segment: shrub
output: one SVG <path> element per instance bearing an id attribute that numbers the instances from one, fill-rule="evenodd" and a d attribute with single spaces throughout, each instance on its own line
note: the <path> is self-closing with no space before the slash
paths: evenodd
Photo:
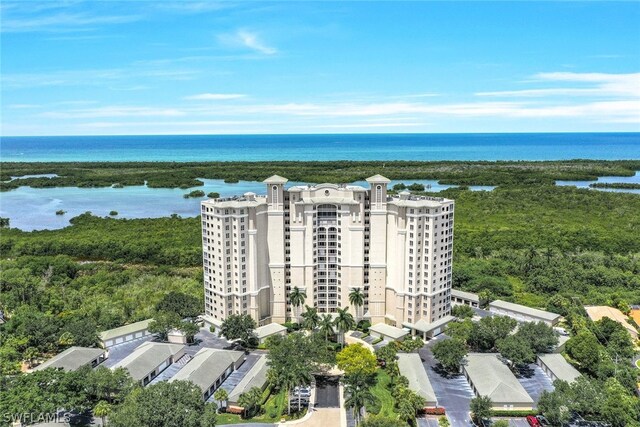
<path id="1" fill-rule="evenodd" d="M 428 407 L 423 409 L 425 415 L 445 415 L 446 413 L 445 408 L 443 407 Z"/>
<path id="2" fill-rule="evenodd" d="M 211 325 L 209 329 L 209 330 L 211 333 L 215 333 L 216 329 L 217 328 L 213 325 Z"/>
<path id="3" fill-rule="evenodd" d="M 373 402 L 372 402 L 368 405 L 367 406 L 367 412 L 376 415 L 380 413 L 381 409 L 381 404 L 380 400 L 376 397 Z"/>

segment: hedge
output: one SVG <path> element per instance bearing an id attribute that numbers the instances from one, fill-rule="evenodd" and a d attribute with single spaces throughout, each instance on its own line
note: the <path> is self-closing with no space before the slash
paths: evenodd
<path id="1" fill-rule="evenodd" d="M 492 416 L 499 417 L 525 417 L 531 415 L 535 416 L 539 414 L 539 411 L 533 410 L 492 410 Z"/>

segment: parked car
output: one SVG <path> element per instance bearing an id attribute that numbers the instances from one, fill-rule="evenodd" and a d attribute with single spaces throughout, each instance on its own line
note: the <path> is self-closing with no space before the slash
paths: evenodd
<path id="1" fill-rule="evenodd" d="M 530 415 L 526 417 L 526 419 L 530 427 L 540 427 L 542 426 L 540 422 L 536 416 L 534 416 Z"/>
<path id="2" fill-rule="evenodd" d="M 546 418 L 542 415 L 537 415 L 536 417 L 542 426 L 549 426 L 550 424 Z"/>

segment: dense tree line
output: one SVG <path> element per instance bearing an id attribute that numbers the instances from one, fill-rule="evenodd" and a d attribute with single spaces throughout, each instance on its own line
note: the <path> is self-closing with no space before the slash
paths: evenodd
<path id="1" fill-rule="evenodd" d="M 281 175 L 293 181 L 318 182 L 350 182 L 364 179 L 381 172 L 390 179 L 438 179 L 441 183 L 465 185 L 550 184 L 557 180 L 594 180 L 599 176 L 632 176 L 640 167 L 640 161 L 563 160 L 559 161 L 441 161 L 433 162 L 411 161 L 337 161 L 305 162 L 285 161 L 263 162 L 86 162 L 61 163 L 49 162 L 2 163 L 0 190 L 8 190 L 24 185 L 35 187 L 60 187 L 65 186 L 94 187 L 142 185 L 146 182 L 149 187 L 188 188 L 204 184 L 196 178 L 224 179 L 226 183 L 240 180 L 261 181 L 274 174 Z M 22 176 L 30 174 L 58 174 L 53 178 L 31 178 L 9 181 L 11 176 Z"/>

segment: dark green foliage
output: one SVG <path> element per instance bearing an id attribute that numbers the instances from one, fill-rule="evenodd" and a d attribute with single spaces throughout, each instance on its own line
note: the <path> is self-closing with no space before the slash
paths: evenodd
<path id="1" fill-rule="evenodd" d="M 516 333 L 515 336 L 522 339 L 531 349 L 535 354 L 552 352 L 558 342 L 558 338 L 552 327 L 542 322 L 526 322 L 520 324 Z"/>
<path id="2" fill-rule="evenodd" d="M 257 325 L 251 316 L 244 314 L 240 315 L 229 315 L 223 322 L 219 332 L 229 340 L 240 339 L 244 346 L 257 346 L 257 339 L 253 331 Z"/>
<path id="3" fill-rule="evenodd" d="M 200 266 L 202 261 L 201 249 L 200 224 L 198 218 L 124 219 L 100 218 L 85 213 L 71 220 L 73 226 L 58 230 L 50 230 L 26 232 L 15 229 L 3 231 L 0 248 L 4 257 L 28 255 L 46 256 L 62 254 L 85 260 L 108 260 L 126 263 L 140 263 L 170 266 Z"/>
<path id="4" fill-rule="evenodd" d="M 49 414 L 56 413 L 57 409 L 64 408 L 69 411 L 77 410 L 81 412 L 94 407 L 98 401 L 103 400 L 111 403 L 118 402 L 133 388 L 133 382 L 127 372 L 122 369 L 112 370 L 105 368 L 100 368 L 93 370 L 89 367 L 85 367 L 73 372 L 66 372 L 52 368 L 14 376 L 4 377 L 0 389 L 0 414 L 18 414 L 27 412 L 36 414 L 43 413 Z"/>
<path id="5" fill-rule="evenodd" d="M 532 349 L 530 343 L 528 342 L 520 336 L 516 335 L 510 335 L 503 339 L 497 341 L 496 347 L 500 354 L 510 362 L 514 366 L 518 366 L 535 362 L 536 355 Z"/>
<path id="6" fill-rule="evenodd" d="M 588 185 L 592 188 L 602 188 L 623 189 L 640 189 L 640 184 L 634 183 L 592 183 Z"/>
<path id="7" fill-rule="evenodd" d="M 229 184 L 240 180 L 261 181 L 274 174 L 283 176 L 293 181 L 320 182 L 350 182 L 364 179 L 383 170 L 385 176 L 391 179 L 438 179 L 442 184 L 475 185 L 551 184 L 557 180 L 594 180 L 599 176 L 633 176 L 636 170 L 640 170 L 640 161 L 571 160 L 567 161 L 444 161 L 432 162 L 410 161 L 343 161 L 297 162 L 293 161 L 257 162 L 87 162 L 61 163 L 47 162 L 1 163 L 4 176 L 19 176 L 30 174 L 54 173 L 60 176 L 52 178 L 29 178 L 0 183 L 0 189 L 7 190 L 22 185 L 37 187 L 73 186 L 86 187 L 106 187 L 116 184 L 127 185 L 144 185 L 146 180 L 149 187 L 189 188 L 204 185 L 196 178 L 222 179 Z"/>
<path id="8" fill-rule="evenodd" d="M 466 344 L 462 341 L 455 338 L 447 339 L 437 342 L 431 349 L 434 356 L 443 367 L 445 369 L 452 372 L 458 372 L 463 361 L 468 352 Z"/>
<path id="9" fill-rule="evenodd" d="M 0 217 L 0 228 L 9 228 L 10 226 L 10 219 L 8 218 Z"/>
<path id="10" fill-rule="evenodd" d="M 361 427 L 406 427 L 407 423 L 397 419 L 379 416 L 369 416 L 358 425 Z"/>
<path id="11" fill-rule="evenodd" d="M 117 216 L 118 214 L 118 212 L 114 210 L 113 210 L 109 212 L 109 215 L 112 216 Z"/>
<path id="12" fill-rule="evenodd" d="M 471 399 L 470 404 L 470 409 L 473 417 L 476 422 L 483 420 L 489 419 L 492 415 L 492 409 L 493 403 L 488 396 L 478 396 Z"/>
<path id="13" fill-rule="evenodd" d="M 205 404 L 202 399 L 202 391 L 192 383 L 184 381 L 167 382 L 163 381 L 156 384 L 142 388 L 138 388 L 128 395 L 123 404 L 119 406 L 109 418 L 109 425 L 113 427 L 202 427 L 202 419 L 205 414 L 210 419 L 210 409 L 206 409 L 206 406 L 216 404 Z"/>
<path id="14" fill-rule="evenodd" d="M 479 322 L 474 322 L 467 343 L 474 351 L 486 352 L 494 350 L 498 341 L 507 337 L 516 327 L 517 321 L 511 318 L 504 316 L 491 316 L 482 318 Z"/>
<path id="15" fill-rule="evenodd" d="M 474 312 L 472 308 L 470 306 L 466 305 L 462 304 L 464 305 L 456 305 L 452 306 L 451 313 L 451 315 L 458 317 L 460 319 L 472 318 L 474 316 Z"/>
<path id="16" fill-rule="evenodd" d="M 199 315 L 202 311 L 202 305 L 200 300 L 193 296 L 180 292 L 174 291 L 165 295 L 155 307 L 157 311 L 173 313 L 177 314 L 180 318 L 195 317 Z"/>
<path id="17" fill-rule="evenodd" d="M 207 197 L 215 199 L 220 198 L 220 194 L 217 192 L 211 192 L 207 194 Z"/>
<path id="18" fill-rule="evenodd" d="M 194 190 L 190 192 L 183 195 L 184 198 L 200 198 L 205 196 L 205 192 L 201 190 Z"/>
<path id="19" fill-rule="evenodd" d="M 414 192 L 420 192 L 425 191 L 425 186 L 422 184 L 416 183 L 414 183 L 406 187 L 408 190 Z"/>

